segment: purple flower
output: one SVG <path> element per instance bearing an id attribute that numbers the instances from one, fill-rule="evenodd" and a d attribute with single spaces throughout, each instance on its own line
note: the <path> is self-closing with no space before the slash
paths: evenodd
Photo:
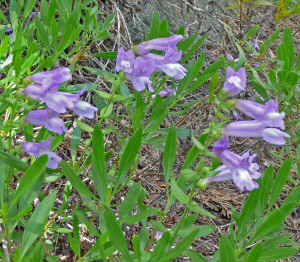
<path id="1" fill-rule="evenodd" d="M 60 114 L 48 108 L 40 110 L 33 110 L 29 112 L 26 118 L 26 121 L 33 124 L 38 125 L 42 125 L 48 130 L 56 133 L 61 134 L 65 131 L 67 134 L 67 130 L 62 119 L 58 117 L 59 115 Z"/>
<path id="2" fill-rule="evenodd" d="M 116 71 L 118 72 L 122 70 L 123 70 L 127 73 L 132 73 L 135 61 L 135 57 L 132 50 L 127 51 L 127 52 L 121 47 L 118 52 L 116 63 Z"/>
<path id="3" fill-rule="evenodd" d="M 10 26 L 6 31 L 6 32 L 10 38 L 11 37 L 13 36 L 13 30 Z"/>
<path id="4" fill-rule="evenodd" d="M 177 52 L 177 47 L 172 47 L 174 48 L 169 48 L 166 52 L 165 56 L 163 56 L 155 54 L 150 53 L 144 56 L 144 59 L 151 61 L 152 59 L 153 63 L 154 61 L 155 67 L 154 71 L 158 72 L 162 71 L 171 77 L 173 77 L 176 79 L 183 79 L 185 76 L 187 71 L 183 66 L 178 63 L 177 63 L 181 58 L 182 51 Z"/>
<path id="5" fill-rule="evenodd" d="M 98 111 L 99 110 L 95 107 L 86 102 L 82 101 L 80 101 L 74 106 L 73 110 L 77 115 L 92 119 L 94 116 L 94 112 Z"/>
<path id="6" fill-rule="evenodd" d="M 159 231 L 156 231 L 155 239 L 158 240 L 162 237 L 163 233 Z"/>
<path id="7" fill-rule="evenodd" d="M 170 88 L 167 88 L 159 92 L 159 95 L 163 98 L 168 96 L 175 95 L 176 93 L 176 91 L 175 90 Z"/>
<path id="8" fill-rule="evenodd" d="M 253 66 L 255 68 L 261 66 L 259 64 L 255 63 L 251 66 Z"/>
<path id="9" fill-rule="evenodd" d="M 248 151 L 240 156 L 240 155 L 228 150 L 225 150 L 217 154 L 220 158 L 223 164 L 214 171 L 220 171 L 220 173 L 213 177 L 206 178 L 204 184 L 211 182 L 217 182 L 229 180 L 233 180 L 234 184 L 241 190 L 245 188 L 249 191 L 254 190 L 252 189 L 258 188 L 258 184 L 252 180 L 258 179 L 261 175 L 258 164 L 252 162 L 256 155 L 254 153 L 251 157 Z"/>
<path id="10" fill-rule="evenodd" d="M 139 55 L 143 55 L 148 54 L 151 50 L 155 49 L 156 50 L 167 51 L 169 47 L 173 48 L 174 47 L 183 39 L 182 35 L 174 35 L 169 37 L 163 38 L 159 38 L 150 40 L 141 44 L 137 46 L 137 54 Z"/>
<path id="11" fill-rule="evenodd" d="M 229 144 L 229 140 L 228 136 L 224 133 L 223 133 L 221 138 L 216 141 L 212 150 L 212 152 L 221 152 L 228 149 L 230 145 Z"/>
<path id="12" fill-rule="evenodd" d="M 125 73 L 126 78 L 132 81 L 132 83 L 134 87 L 137 91 L 142 91 L 145 89 L 145 85 L 147 85 L 149 90 L 149 91 L 154 92 L 154 91 L 151 85 L 152 82 L 151 82 L 150 78 L 149 78 L 154 71 L 155 67 L 155 65 L 153 61 L 143 57 L 137 57 L 134 66 L 134 68 L 131 74 L 127 73 Z"/>
<path id="13" fill-rule="evenodd" d="M 67 131 L 62 120 L 58 117 L 59 113 L 65 113 L 69 109 L 73 109 L 76 114 L 89 118 L 93 118 L 94 114 L 98 109 L 86 102 L 80 101 L 80 97 L 86 89 L 86 85 L 80 92 L 74 94 L 62 92 L 57 92 L 60 84 L 72 78 L 69 69 L 61 67 L 47 72 L 40 72 L 30 76 L 31 80 L 37 83 L 37 84 L 28 85 L 22 92 L 32 98 L 40 101 L 44 101 L 48 108 L 43 110 L 35 110 L 30 112 L 27 117 L 27 122 L 38 125 L 42 125 L 49 130 L 59 134 Z"/>
<path id="14" fill-rule="evenodd" d="M 29 154 L 36 157 L 39 157 L 45 154 L 49 155 L 48 156 L 48 161 L 46 165 L 46 167 L 50 168 L 51 169 L 55 169 L 57 168 L 59 163 L 61 160 L 61 158 L 54 153 L 50 151 L 52 139 L 54 137 L 50 136 L 49 136 L 48 140 L 42 140 L 41 143 L 27 142 L 26 142 L 22 145 L 22 149 Z"/>
<path id="15" fill-rule="evenodd" d="M 84 87 L 84 89 L 75 94 L 61 92 L 53 91 L 48 91 L 44 97 L 41 100 L 45 101 L 45 104 L 51 109 L 59 113 L 64 113 L 69 109 L 73 109 L 79 101 L 80 97 L 83 93 L 85 89 Z"/>
<path id="16" fill-rule="evenodd" d="M 227 91 L 230 95 L 234 96 L 245 90 L 246 84 L 246 72 L 244 67 L 240 68 L 237 72 L 233 69 L 234 68 L 228 67 L 226 73 L 226 79 L 224 85 L 223 90 Z"/>
<path id="17" fill-rule="evenodd" d="M 266 126 L 265 124 L 259 121 L 255 120 L 251 120 L 247 121 L 238 121 L 230 123 L 224 128 L 229 136 L 242 137 L 262 137 L 262 133 Z"/>
<path id="18" fill-rule="evenodd" d="M 225 129 L 229 136 L 244 137 L 261 137 L 266 141 L 269 143 L 277 145 L 284 145 L 286 142 L 284 138 L 286 137 L 289 138 L 290 136 L 276 128 L 267 128 L 267 127 L 264 123 L 257 120 L 252 120 L 248 121 L 239 121 L 230 123 L 223 129 Z"/>
<path id="19" fill-rule="evenodd" d="M 31 16 L 38 15 L 36 16 L 40 17 L 40 12 L 31 12 L 30 16 L 31 14 Z"/>
<path id="20" fill-rule="evenodd" d="M 233 61 L 234 59 L 231 54 L 227 54 L 227 57 L 229 61 Z"/>
<path id="21" fill-rule="evenodd" d="M 53 88 L 57 91 L 60 84 L 66 81 L 71 80 L 72 80 L 72 76 L 69 69 L 64 67 L 59 67 L 59 68 L 49 71 L 43 72 L 39 72 L 32 75 L 29 78 L 33 81 L 37 83 L 42 85 L 43 89 L 47 89 Z"/>
<path id="22" fill-rule="evenodd" d="M 260 48 L 258 44 L 256 43 L 254 43 L 250 41 L 249 42 L 256 50 L 258 53 L 260 50 Z"/>
<path id="23" fill-rule="evenodd" d="M 237 109 L 238 109 L 242 112 L 249 117 L 259 121 L 270 127 L 277 127 L 283 130 L 285 129 L 284 121 L 283 120 L 285 116 L 284 112 L 279 113 L 278 108 L 277 101 L 273 100 L 269 100 L 265 105 L 257 103 L 252 101 L 244 100 L 238 100 L 236 104 Z"/>
<path id="24" fill-rule="evenodd" d="M 279 145 L 285 145 L 286 143 L 285 139 L 283 138 L 289 138 L 291 137 L 287 134 L 283 132 L 276 128 L 265 128 L 263 131 L 262 136 L 264 140 L 272 144 Z"/>

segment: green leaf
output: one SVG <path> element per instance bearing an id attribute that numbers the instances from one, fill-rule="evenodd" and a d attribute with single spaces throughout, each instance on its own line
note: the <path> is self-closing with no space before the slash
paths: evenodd
<path id="1" fill-rule="evenodd" d="M 97 68 L 83 67 L 84 68 L 91 72 L 92 73 L 100 76 L 104 76 L 102 75 L 109 77 L 115 77 L 115 75 L 111 73 L 104 70 L 98 69 Z"/>
<path id="2" fill-rule="evenodd" d="M 274 176 L 273 167 L 274 166 L 270 165 L 265 172 L 260 184 L 259 188 L 260 194 L 259 198 L 258 198 L 260 201 L 261 210 L 265 210 L 266 206 L 268 202 L 269 197 L 273 184 Z"/>
<path id="3" fill-rule="evenodd" d="M 177 257 L 185 252 L 185 251 L 195 239 L 199 232 L 199 228 L 195 229 L 184 239 L 175 246 L 175 248 L 171 249 L 165 256 L 160 258 L 159 261 L 167 261 Z"/>
<path id="4" fill-rule="evenodd" d="M 188 49 L 193 43 L 196 39 L 198 35 L 198 33 L 194 33 L 194 34 L 190 36 L 184 40 L 183 40 L 179 43 L 178 43 L 177 47 L 179 51 L 182 50 L 182 53 L 186 52 Z"/>
<path id="5" fill-rule="evenodd" d="M 139 262 L 141 262 L 141 251 L 140 240 L 140 236 L 138 235 L 133 235 L 132 240 L 133 249 L 137 260 Z"/>
<path id="6" fill-rule="evenodd" d="M 197 235 L 196 234 L 196 238 L 198 238 L 206 236 L 214 232 L 217 229 L 213 226 L 209 225 L 202 225 L 198 226 L 192 225 L 194 226 L 190 226 L 184 229 L 179 230 L 178 234 L 180 238 L 186 238 L 193 230 L 198 229 L 199 229 L 199 231 Z"/>
<path id="7" fill-rule="evenodd" d="M 80 143 L 81 135 L 81 130 L 79 126 L 77 126 L 77 128 L 76 126 L 72 135 L 71 142 L 71 153 L 72 161 L 74 162 L 76 157 L 78 148 Z"/>
<path id="8" fill-rule="evenodd" d="M 298 186 L 298 187 L 294 189 L 282 203 L 280 208 L 278 209 L 279 208 L 274 209 L 271 213 L 267 218 L 255 232 L 253 236 L 249 241 L 246 246 L 252 245 L 251 244 L 276 230 L 277 228 L 284 220 L 289 214 L 300 202 L 300 186 Z"/>
<path id="9" fill-rule="evenodd" d="M 188 257 L 192 260 L 191 261 L 203 262 L 207 262 L 208 260 L 208 259 L 204 257 L 196 251 L 191 249 L 187 249 L 183 254 L 183 255 Z"/>
<path id="10" fill-rule="evenodd" d="M 25 172 L 29 166 L 18 158 L 8 153 L 4 152 L 0 152 L 0 159 L 4 162 L 15 168 L 20 171 Z"/>
<path id="11" fill-rule="evenodd" d="M 123 255 L 126 259 L 126 261 L 132 261 L 131 257 L 129 253 L 127 243 L 122 230 L 119 224 L 110 208 L 106 206 L 104 206 L 104 219 L 106 227 L 106 228 L 110 229 L 107 232 L 109 236 L 110 239 L 115 246 Z"/>
<path id="12" fill-rule="evenodd" d="M 138 183 L 134 183 L 133 185 L 126 195 L 124 200 L 121 205 L 120 209 L 119 214 L 120 219 L 127 217 L 131 211 L 134 207 L 140 193 L 141 188 L 141 184 L 140 182 Z"/>
<path id="13" fill-rule="evenodd" d="M 99 57 L 109 59 L 116 59 L 118 52 L 116 51 L 112 51 L 108 52 L 103 52 L 90 55 L 93 57 Z"/>
<path id="14" fill-rule="evenodd" d="M 178 201 L 184 204 L 187 204 L 189 201 L 189 199 L 179 186 L 177 184 L 173 176 L 171 179 L 171 192 L 175 197 Z"/>
<path id="15" fill-rule="evenodd" d="M 298 78 L 299 80 L 298 74 L 294 72 L 289 72 L 287 75 L 287 83 L 292 87 L 294 87 L 298 82 Z"/>
<path id="16" fill-rule="evenodd" d="M 159 240 L 158 240 L 152 253 L 149 261 L 157 261 L 166 254 L 168 248 L 170 243 L 170 232 L 168 231 L 166 231 Z"/>
<path id="17" fill-rule="evenodd" d="M 55 190 L 41 201 L 41 203 L 37 206 L 35 210 L 31 216 L 25 228 L 22 240 L 21 261 L 24 256 L 31 246 L 32 246 L 43 230 L 47 221 L 50 212 L 52 208 L 55 201 L 56 197 L 57 190 L 55 188 Z"/>
<path id="18" fill-rule="evenodd" d="M 14 29 L 16 28 L 18 23 L 19 13 L 18 6 L 15 0 L 11 0 L 10 2 L 9 9 L 9 14 L 12 27 Z"/>
<path id="19" fill-rule="evenodd" d="M 177 92 L 180 93 L 185 90 L 188 86 L 190 84 L 191 84 L 198 75 L 201 70 L 202 67 L 205 59 L 205 53 L 203 52 L 198 59 L 194 65 L 192 61 L 189 63 L 192 65 L 192 69 L 188 71 L 187 75 L 184 79 L 180 81 L 179 86 Z M 188 65 L 187 68 L 188 70 Z"/>
<path id="20" fill-rule="evenodd" d="M 181 61 L 181 63 L 184 63 L 189 59 L 197 52 L 199 48 L 206 38 L 207 38 L 208 34 L 205 34 L 204 36 L 197 40 L 197 41 L 194 45 L 183 58 Z"/>
<path id="21" fill-rule="evenodd" d="M 37 1 L 38 0 L 30 0 L 26 1 L 26 2 L 23 13 L 22 22 L 23 23 L 24 23 L 26 19 L 32 11 Z"/>
<path id="22" fill-rule="evenodd" d="M 195 83 L 192 84 L 189 88 L 184 94 L 183 96 L 185 96 L 198 88 L 203 84 L 217 72 L 221 67 L 224 63 L 224 59 L 221 59 L 221 60 L 214 63 L 207 67 L 203 72 L 198 78 Z"/>
<path id="23" fill-rule="evenodd" d="M 187 128 L 176 128 L 176 131 L 177 137 L 191 137 L 192 131 L 191 133 L 191 129 Z M 164 135 L 167 135 L 170 129 L 171 128 L 161 128 L 159 129 L 158 129 L 156 133 Z M 194 130 L 194 135 L 199 135 L 199 133 L 195 131 Z"/>
<path id="24" fill-rule="evenodd" d="M 118 173 L 118 182 L 120 183 L 126 175 L 130 169 L 132 165 L 138 154 L 141 145 L 142 137 L 142 129 L 139 129 L 138 131 L 134 133 L 134 134 L 129 141 L 125 149 L 124 150 L 120 163 Z"/>
<path id="25" fill-rule="evenodd" d="M 97 123 L 94 128 L 94 131 L 92 139 L 92 149 L 93 147 L 92 156 L 92 176 L 96 190 L 103 202 L 104 200 L 105 202 L 105 194 L 107 186 L 107 171 L 105 157 L 105 149 L 103 136 L 102 131 L 99 125 Z"/>
<path id="26" fill-rule="evenodd" d="M 108 93 L 97 90 L 94 90 L 96 94 L 97 94 L 101 97 L 107 100 L 111 100 L 113 101 L 120 102 L 125 101 L 131 98 L 130 96 L 114 95 L 108 94 Z"/>
<path id="27" fill-rule="evenodd" d="M 275 42 L 281 30 L 281 27 L 279 27 L 271 36 L 265 43 L 266 47 L 266 50 Z"/>
<path id="28" fill-rule="evenodd" d="M 288 27 L 287 27 L 284 32 L 282 37 L 282 41 L 285 45 L 287 49 L 288 60 L 285 60 L 289 62 L 288 63 L 287 68 L 291 70 L 293 68 L 295 53 L 294 49 L 293 34 L 290 28 Z"/>
<path id="29" fill-rule="evenodd" d="M 250 38 L 252 36 L 258 31 L 259 27 L 259 25 L 256 25 L 250 29 L 247 34 L 244 40 L 244 41 L 248 41 Z"/>
<path id="30" fill-rule="evenodd" d="M 232 246 L 229 239 L 224 235 L 222 233 L 219 246 L 220 258 L 220 262 L 232 262 L 236 261 L 235 259 L 233 247 Z"/>
<path id="31" fill-rule="evenodd" d="M 290 240 L 290 238 L 294 235 L 292 234 L 286 234 L 282 235 L 282 234 L 275 237 L 271 237 L 263 242 L 262 244 L 263 246 L 263 250 L 269 250 L 274 248 L 278 246 L 279 245 L 287 245 Z"/>
<path id="32" fill-rule="evenodd" d="M 186 157 L 182 167 L 182 170 L 190 168 L 190 167 L 194 162 L 197 158 L 199 154 L 201 151 L 195 144 L 191 149 Z M 202 134 L 198 139 L 198 141 L 202 144 L 204 144 L 206 139 L 207 139 L 207 134 Z"/>
<path id="33" fill-rule="evenodd" d="M 48 156 L 47 155 L 43 155 L 37 159 L 26 171 L 22 178 L 19 182 L 19 185 L 15 192 L 10 208 L 19 200 L 21 196 L 29 190 L 44 171 L 48 160 Z"/>
<path id="34" fill-rule="evenodd" d="M 38 38 L 42 43 L 47 50 L 50 51 L 49 38 L 48 34 L 43 24 L 40 20 L 40 19 L 36 17 L 35 19 L 35 23 L 38 35 L 37 33 L 37 36 Z"/>
<path id="35" fill-rule="evenodd" d="M 188 208 L 195 212 L 199 214 L 213 218 L 214 218 L 216 217 L 209 212 L 203 208 L 198 205 L 197 203 L 193 202 L 190 204 L 188 204 Z"/>
<path id="36" fill-rule="evenodd" d="M 252 248 L 249 252 L 249 256 L 247 258 L 246 262 L 258 262 L 261 256 L 262 252 L 262 243 L 258 243 L 258 244 L 253 247 L 255 248 Z"/>
<path id="37" fill-rule="evenodd" d="M 278 248 L 276 248 L 264 251 L 261 256 L 260 259 L 262 259 L 264 261 L 273 261 L 282 260 L 291 257 L 293 257 L 299 250 L 298 248 L 282 247 Z"/>
<path id="38" fill-rule="evenodd" d="M 162 215 L 164 215 L 163 211 L 162 213 L 158 208 L 154 208 L 152 209 L 148 209 L 141 211 L 136 214 L 132 216 L 126 217 L 119 220 L 122 222 L 128 224 L 134 224 L 138 222 L 140 222 L 144 219 L 147 218 L 152 215 L 156 213 Z"/>
<path id="39" fill-rule="evenodd" d="M 153 39 L 159 37 L 159 33 L 160 19 L 160 15 L 157 11 L 153 17 L 150 24 L 149 35 L 149 39 Z"/>
<path id="40" fill-rule="evenodd" d="M 84 194 L 93 198 L 97 200 L 99 200 L 86 186 L 81 180 L 78 176 L 64 160 L 61 160 L 60 165 L 64 174 L 70 182 L 74 188 L 76 190 L 80 193 Z"/>
<path id="41" fill-rule="evenodd" d="M 168 23 L 165 19 L 160 23 L 158 31 L 158 36 L 159 38 L 164 37 L 169 37 L 170 33 L 169 32 L 169 27 Z"/>
<path id="42" fill-rule="evenodd" d="M 173 168 L 176 156 L 177 148 L 177 142 L 176 127 L 174 123 L 172 123 L 172 125 L 168 133 L 165 145 L 163 156 L 163 165 L 165 180 L 166 185 L 170 184 L 169 183 L 170 175 Z"/>
<path id="43" fill-rule="evenodd" d="M 276 176 L 275 180 L 273 184 L 270 200 L 268 210 L 269 211 L 272 207 L 276 200 L 279 196 L 280 195 L 289 175 L 291 169 L 292 163 L 292 158 L 289 158 L 282 164 Z"/>
<path id="44" fill-rule="evenodd" d="M 88 125 L 84 123 L 77 119 L 75 119 L 76 122 L 79 127 L 83 130 L 89 132 L 94 132 L 94 129 Z"/>
<path id="45" fill-rule="evenodd" d="M 265 88 L 260 84 L 257 81 L 253 80 L 252 79 L 251 83 L 260 96 L 266 101 L 270 100 L 269 96 Z M 252 67 L 251 70 L 253 69 L 254 70 Z"/>
<path id="46" fill-rule="evenodd" d="M 145 132 L 150 132 L 155 130 L 161 123 L 164 119 L 168 113 L 167 107 L 168 109 L 169 100 L 167 99 L 165 99 L 154 108 L 150 117 L 146 125 L 145 126 Z M 158 95 L 157 97 L 159 97 Z"/>
<path id="47" fill-rule="evenodd" d="M 255 213 L 258 202 L 260 192 L 257 190 L 253 190 L 248 197 L 244 205 L 239 219 L 237 222 L 238 228 L 238 232 L 237 237 L 239 238 L 245 232 L 244 228 L 245 229 L 247 224 L 252 223 L 255 217 Z"/>
<path id="48" fill-rule="evenodd" d="M 90 221 L 83 213 L 79 211 L 75 211 L 78 218 L 81 224 L 82 222 L 87 228 L 89 233 L 94 236 L 98 237 L 102 236 L 101 235 Z"/>

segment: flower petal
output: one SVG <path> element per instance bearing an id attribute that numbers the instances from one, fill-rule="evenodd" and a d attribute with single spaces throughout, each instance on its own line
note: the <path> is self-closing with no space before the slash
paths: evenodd
<path id="1" fill-rule="evenodd" d="M 286 143 L 285 139 L 283 138 L 289 138 L 291 137 L 287 134 L 283 132 L 278 129 L 274 128 L 265 128 L 263 131 L 263 132 L 262 136 L 264 140 L 272 144 L 279 145 L 285 145 Z"/>
<path id="2" fill-rule="evenodd" d="M 72 110 L 78 115 L 88 118 L 92 119 L 94 117 L 94 113 L 99 110 L 95 107 L 86 102 L 82 101 L 79 101 Z"/>

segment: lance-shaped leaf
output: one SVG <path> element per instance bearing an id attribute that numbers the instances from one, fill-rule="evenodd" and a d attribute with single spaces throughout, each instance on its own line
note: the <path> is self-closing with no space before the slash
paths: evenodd
<path id="1" fill-rule="evenodd" d="M 100 127 L 97 123 L 94 128 L 94 131 L 92 139 L 93 150 L 92 155 L 92 175 L 97 192 L 102 200 L 105 201 L 105 192 L 107 185 L 107 171 L 105 159 L 105 151 L 103 135 Z"/>
<path id="2" fill-rule="evenodd" d="M 25 228 L 22 240 L 22 246 L 21 255 L 20 262 L 24 256 L 29 249 L 41 233 L 44 228 L 51 210 L 55 201 L 56 197 L 57 190 L 55 189 L 54 191 L 41 201 L 41 202 L 37 207 L 31 216 Z"/>

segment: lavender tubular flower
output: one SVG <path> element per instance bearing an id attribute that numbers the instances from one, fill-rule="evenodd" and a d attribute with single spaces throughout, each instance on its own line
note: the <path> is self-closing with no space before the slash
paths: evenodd
<path id="1" fill-rule="evenodd" d="M 224 85 L 223 90 L 227 91 L 230 95 L 234 96 L 245 90 L 246 84 L 246 72 L 244 67 L 240 68 L 237 72 L 233 69 L 234 68 L 228 67 L 226 73 L 226 79 Z"/>
<path id="2" fill-rule="evenodd" d="M 229 61 L 233 61 L 234 59 L 231 54 L 226 54 Z"/>
<path id="3" fill-rule="evenodd" d="M 212 152 L 221 152 L 228 149 L 230 145 L 229 144 L 229 140 L 228 136 L 224 133 L 223 133 L 221 138 L 216 141 L 212 150 Z"/>
<path id="4" fill-rule="evenodd" d="M 126 78 L 132 81 L 132 83 L 135 89 L 140 92 L 144 90 L 146 84 L 148 87 L 149 91 L 154 92 L 154 91 L 151 85 L 152 82 L 151 82 L 150 78 L 149 78 L 154 71 L 155 67 L 155 65 L 153 61 L 149 59 L 142 57 L 137 57 L 134 66 L 134 68 L 131 74 L 125 73 Z"/>
<path id="5" fill-rule="evenodd" d="M 278 112 L 278 108 L 277 103 L 274 99 L 269 101 L 264 105 L 251 101 L 243 100 L 238 100 L 236 104 L 236 107 L 246 115 L 256 120 L 258 120 L 265 124 L 267 126 L 274 127 L 278 127 L 283 130 L 285 127 L 283 119 L 285 115 L 285 113 L 284 112 L 280 113 Z"/>
<path id="6" fill-rule="evenodd" d="M 88 103 L 84 101 L 79 101 L 75 106 L 73 109 L 73 110 L 77 115 L 92 119 L 94 117 L 94 113 L 99 110 L 96 107 L 92 106 Z"/>
<path id="7" fill-rule="evenodd" d="M 116 61 L 116 71 L 118 72 L 122 70 L 123 70 L 127 73 L 132 73 L 135 61 L 135 57 L 132 50 L 127 51 L 127 52 L 121 47 L 118 52 L 118 53 Z"/>
<path id="8" fill-rule="evenodd" d="M 46 167 L 50 168 L 51 169 L 55 169 L 57 168 L 59 163 L 61 160 L 61 158 L 54 153 L 50 151 L 51 144 L 53 136 L 49 136 L 48 140 L 42 140 L 41 143 L 27 142 L 26 142 L 22 145 L 22 149 L 29 154 L 36 157 L 39 157 L 45 154 L 49 155 L 48 156 L 48 161 L 46 165 Z"/>
<path id="9" fill-rule="evenodd" d="M 176 79 L 183 79 L 185 76 L 187 71 L 183 66 L 178 63 L 177 63 L 181 58 L 181 56 L 182 52 L 180 51 L 178 52 L 176 47 L 172 48 L 168 48 L 167 52 L 166 52 L 165 56 L 154 54 L 151 53 L 144 56 L 144 59 L 151 60 L 154 62 L 155 66 L 154 72 L 155 71 L 157 72 L 162 71 L 171 77 L 173 77 Z"/>
<path id="10" fill-rule="evenodd" d="M 251 157 L 249 154 L 249 151 L 245 153 L 240 156 L 235 153 L 228 150 L 224 150 L 224 151 L 218 154 L 223 164 L 218 168 L 214 171 L 220 171 L 220 173 L 213 177 L 206 178 L 204 184 L 211 182 L 217 182 L 229 180 L 233 179 L 232 180 L 237 187 L 241 190 L 245 189 L 249 191 L 254 190 L 252 189 L 258 188 L 258 183 L 252 180 L 258 179 L 261 175 L 258 164 L 252 162 L 256 155 L 254 153 Z"/>
<path id="11" fill-rule="evenodd" d="M 150 40 L 137 46 L 137 54 L 140 55 L 144 55 L 148 54 L 151 50 L 155 49 L 156 50 L 167 51 L 169 47 L 173 48 L 174 47 L 181 41 L 183 37 L 180 35 L 174 35 L 169 37 L 163 38 L 159 38 Z"/>
<path id="12" fill-rule="evenodd" d="M 256 120 L 251 120 L 249 121 L 239 121 L 230 123 L 224 128 L 228 134 L 229 136 L 244 137 L 262 137 L 266 142 L 277 145 L 285 145 L 286 143 L 285 139 L 283 138 L 289 138 L 290 136 L 276 128 L 267 128 L 266 124 L 260 121 Z"/>
<path id="13" fill-rule="evenodd" d="M 47 92 L 46 96 L 43 99 L 48 107 L 54 111 L 55 111 L 59 113 L 64 113 L 69 109 L 73 109 L 77 103 L 78 103 L 83 92 L 84 91 L 81 91 L 75 94 L 72 94 L 60 92 Z"/>
<path id="14" fill-rule="evenodd" d="M 252 120 L 248 121 L 239 121 L 230 123 L 224 128 L 229 136 L 244 137 L 262 137 L 262 133 L 266 126 L 265 124 L 259 121 L 255 120 Z"/>
<path id="15" fill-rule="evenodd" d="M 63 120 L 58 117 L 58 113 L 48 108 L 40 110 L 33 110 L 29 112 L 26 118 L 26 121 L 33 124 L 38 125 L 42 125 L 47 129 L 58 134 L 62 134 L 64 132 L 68 133 L 67 132 L 67 130 L 64 124 Z"/>
<path id="16" fill-rule="evenodd" d="M 264 140 L 272 144 L 279 145 L 285 145 L 286 143 L 285 139 L 283 138 L 289 138 L 291 137 L 287 134 L 275 128 L 265 128 L 263 131 L 262 136 Z"/>
<path id="17" fill-rule="evenodd" d="M 258 44 L 256 43 L 254 43 L 250 41 L 248 42 L 255 48 L 257 52 L 260 52 L 260 48 Z"/>
<path id="18" fill-rule="evenodd" d="M 52 70 L 44 72 L 39 72 L 32 75 L 30 77 L 31 80 L 39 84 L 45 84 L 53 82 L 60 84 L 66 81 L 71 80 L 72 80 L 72 76 L 69 69 L 64 67 L 59 67 L 59 68 Z"/>
<path id="19" fill-rule="evenodd" d="M 168 96 L 175 95 L 176 93 L 176 91 L 175 90 L 170 88 L 167 88 L 159 92 L 159 95 L 163 98 Z"/>

